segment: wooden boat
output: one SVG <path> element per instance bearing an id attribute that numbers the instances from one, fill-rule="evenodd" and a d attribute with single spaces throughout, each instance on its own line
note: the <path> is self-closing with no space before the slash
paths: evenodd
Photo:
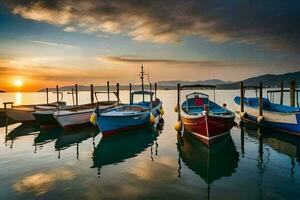
<path id="1" fill-rule="evenodd" d="M 76 125 L 88 124 L 91 115 L 93 111 L 94 111 L 98 104 L 100 110 L 110 108 L 116 106 L 117 102 L 116 101 L 112 101 L 108 102 L 106 101 L 102 101 L 104 102 L 93 103 L 80 105 L 78 106 L 67 106 L 61 109 L 55 110 L 38 110 L 33 113 L 33 115 L 39 124 L 40 125 L 44 127 L 60 126 L 63 128 L 67 128 Z"/>
<path id="2" fill-rule="evenodd" d="M 249 123 L 261 126 L 267 128 L 272 128 L 272 129 L 287 133 L 298 136 L 300 136 L 300 108 L 294 107 L 278 104 L 272 103 L 266 98 L 262 98 L 262 104 L 263 116 L 259 116 L 259 98 L 256 97 L 250 98 L 243 97 L 244 103 L 244 112 L 239 112 L 241 111 L 240 104 L 241 98 L 238 96 L 234 98 L 235 107 L 237 111 L 240 115 L 243 120 Z"/>
<path id="3" fill-rule="evenodd" d="M 181 122 L 183 123 L 185 129 L 196 138 L 202 141 L 206 144 L 209 145 L 216 140 L 229 133 L 229 132 L 235 123 L 234 121 L 235 115 L 234 113 L 226 109 L 226 106 L 221 106 L 210 100 L 207 94 L 197 92 L 193 92 L 193 93 L 186 95 L 186 100 L 181 104 L 179 113 Z M 203 88 L 214 88 L 214 86 L 200 86 Z M 191 86 L 181 86 L 184 87 L 200 87 L 197 85 L 193 85 Z"/>
<path id="4" fill-rule="evenodd" d="M 212 146 L 208 148 L 205 144 L 201 143 L 188 134 L 184 134 L 184 137 L 178 136 L 178 141 L 177 145 L 179 154 L 179 158 L 186 164 L 186 166 L 202 178 L 207 184 L 211 184 L 215 181 L 223 177 L 227 177 L 232 175 L 236 170 L 238 166 L 239 158 L 239 154 L 230 135 L 225 136 L 224 139 L 217 142 Z M 181 164 L 180 160 L 178 163 Z M 179 170 L 181 167 L 179 165 Z"/>
<path id="5" fill-rule="evenodd" d="M 160 111 L 162 107 L 162 103 L 158 98 L 154 101 L 144 101 L 136 103 L 133 103 L 133 99 L 134 95 L 149 95 L 151 100 L 154 93 L 146 91 L 137 91 L 131 93 L 131 103 L 127 105 L 123 105 L 113 109 L 108 110 L 105 112 L 101 112 L 100 110 L 96 110 L 97 118 L 97 123 L 104 137 L 105 136 L 116 133 L 133 128 L 148 125 L 155 123 L 154 120 L 160 115 Z"/>
<path id="6" fill-rule="evenodd" d="M 95 111 L 95 107 L 99 112 L 104 112 L 117 106 L 117 101 L 104 101 L 102 102 L 101 102 L 90 104 L 81 105 L 71 109 L 60 110 L 56 111 L 53 115 L 58 124 L 64 129 L 86 125 L 91 124 L 90 120 L 91 114 Z"/>
<path id="7" fill-rule="evenodd" d="M 26 123 L 30 123 L 35 122 L 35 117 L 33 116 L 33 112 L 38 111 L 47 111 L 52 110 L 52 111 L 57 109 L 57 107 L 62 108 L 66 106 L 66 103 L 64 102 L 58 102 L 47 104 L 26 105 L 22 105 L 14 106 L 12 102 L 8 102 L 13 105 L 12 106 L 11 108 L 5 108 L 4 111 L 6 116 L 16 122 Z"/>
<path id="8" fill-rule="evenodd" d="M 130 103 L 126 105 L 118 106 L 117 108 L 108 110 L 105 112 L 101 112 L 98 110 L 95 111 L 97 118 L 97 124 L 103 135 L 104 136 L 110 135 L 121 131 L 130 129 L 151 124 L 156 124 L 156 123 L 163 113 L 161 100 L 157 98 L 153 101 L 153 97 L 154 93 L 150 91 L 144 91 L 144 76 L 145 74 L 142 65 L 142 70 L 140 74 L 140 77 L 142 81 L 142 90 L 138 91 L 130 92 Z M 134 103 L 134 97 L 138 95 L 142 95 L 142 101 Z M 147 102 L 145 99 L 145 96 L 150 98 Z"/>

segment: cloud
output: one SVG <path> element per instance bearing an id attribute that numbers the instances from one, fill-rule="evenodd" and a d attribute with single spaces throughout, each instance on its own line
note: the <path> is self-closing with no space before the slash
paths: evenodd
<path id="1" fill-rule="evenodd" d="M 79 48 L 76 46 L 65 44 L 56 43 L 43 41 L 35 40 L 29 40 L 30 42 L 44 45 L 53 46 L 67 48 Z"/>
<path id="2" fill-rule="evenodd" d="M 78 30 L 74 27 L 68 26 L 63 30 L 66 32 L 75 32 Z"/>
<path id="3" fill-rule="evenodd" d="M 224 62 L 218 61 L 200 61 L 182 60 L 178 60 L 158 59 L 151 59 L 135 56 L 109 56 L 107 57 L 103 57 L 97 58 L 100 60 L 106 62 L 126 63 L 136 63 L 140 64 L 147 63 L 152 63 L 171 64 L 186 64 L 204 66 L 202 65 L 216 67 L 223 66 L 227 66 L 228 64 Z"/>
<path id="4" fill-rule="evenodd" d="M 77 30 L 85 32 L 119 34 L 127 34 L 134 40 L 145 41 L 149 41 L 161 43 L 170 42 L 179 42 L 186 36 L 194 36 L 204 38 L 213 42 L 220 43 L 228 41 L 232 41 L 250 44 L 254 44 L 272 50 L 285 50 L 300 51 L 300 40 L 299 3 L 292 0 L 283 0 L 263 1 L 259 0 L 247 1 L 213 0 L 215 1 L 203 0 L 172 0 L 156 1 L 142 0 L 138 1 L 132 0 L 118 0 L 114 1 L 106 0 L 95 0 L 77 1 L 67 0 L 55 1 L 29 0 L 23 1 L 11 0 L 6 2 L 11 8 L 14 13 L 28 19 L 44 22 L 64 27 L 65 30 Z"/>

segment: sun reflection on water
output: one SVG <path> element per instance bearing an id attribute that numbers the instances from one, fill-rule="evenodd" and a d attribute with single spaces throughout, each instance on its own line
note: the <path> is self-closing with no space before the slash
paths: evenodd
<path id="1" fill-rule="evenodd" d="M 15 102 L 17 105 L 21 105 L 22 103 L 22 97 L 23 99 L 22 94 L 21 92 L 17 92 L 15 98 Z"/>

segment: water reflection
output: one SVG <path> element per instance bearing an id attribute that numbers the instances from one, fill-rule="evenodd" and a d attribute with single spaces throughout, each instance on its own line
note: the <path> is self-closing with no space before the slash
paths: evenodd
<path id="1" fill-rule="evenodd" d="M 102 138 L 98 145 L 94 150 L 92 160 L 93 158 L 93 165 L 91 168 L 98 168 L 98 175 L 100 175 L 100 170 L 103 166 L 113 164 L 117 164 L 138 155 L 142 152 L 148 147 L 151 146 L 151 157 L 152 162 L 154 159 L 154 155 L 158 155 L 158 149 L 157 136 L 162 133 L 162 125 L 160 124 L 157 128 L 153 128 L 147 127 L 142 128 L 128 131 L 124 131 L 119 134 L 106 137 Z"/>
<path id="2" fill-rule="evenodd" d="M 230 135 L 217 142 L 213 145 L 209 147 L 193 138 L 188 134 L 184 134 L 184 137 L 178 136 L 178 149 L 180 158 L 190 169 L 203 178 L 206 183 L 210 184 L 219 179 L 223 177 L 230 176 L 234 173 L 237 166 L 238 168 L 239 154 L 236 149 L 232 139 Z"/>
<path id="3" fill-rule="evenodd" d="M 261 158 L 263 157 L 264 153 L 264 149 L 268 151 L 268 148 L 263 148 L 264 145 L 266 145 L 274 150 L 279 153 L 289 156 L 291 159 L 291 163 L 292 167 L 295 163 L 295 159 L 297 161 L 300 166 L 300 138 L 281 133 L 273 130 L 254 127 L 247 124 L 242 124 L 241 129 L 241 133 L 242 133 L 246 132 L 249 137 L 259 141 L 259 154 Z"/>
<path id="4" fill-rule="evenodd" d="M 61 156 L 61 150 L 64 150 L 74 145 L 76 145 L 76 157 L 79 161 L 79 144 L 84 141 L 90 138 L 94 138 L 99 134 L 99 130 L 93 127 L 87 127 L 89 128 L 84 128 L 76 130 L 74 130 L 66 132 L 62 132 L 59 137 L 56 141 L 55 144 L 55 148 L 58 152 L 58 158 L 62 157 Z"/>
<path id="5" fill-rule="evenodd" d="M 11 142 L 10 146 L 12 149 L 14 141 L 15 140 L 21 137 L 35 134 L 39 131 L 39 127 L 34 126 L 26 125 L 21 124 L 9 132 L 8 131 L 8 126 L 6 126 L 6 131 L 5 142 L 7 145 L 8 141 L 12 141 Z"/>
<path id="6" fill-rule="evenodd" d="M 39 146 L 39 149 L 42 149 L 44 145 L 58 139 L 61 134 L 62 134 L 63 130 L 60 128 L 52 128 L 50 129 L 41 129 L 37 136 L 35 137 L 34 142 L 35 150 L 34 152 L 36 153 Z"/>
<path id="7" fill-rule="evenodd" d="M 21 105 L 22 103 L 22 101 L 23 97 L 21 92 L 17 92 L 15 98 L 15 104 L 17 105 Z"/>

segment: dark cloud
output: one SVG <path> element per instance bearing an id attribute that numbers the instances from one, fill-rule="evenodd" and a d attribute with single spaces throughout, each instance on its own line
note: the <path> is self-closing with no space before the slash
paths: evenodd
<path id="1" fill-rule="evenodd" d="M 100 60 L 116 62 L 127 63 L 136 63 L 140 64 L 145 63 L 154 63 L 173 64 L 188 64 L 186 65 L 208 66 L 213 67 L 226 66 L 227 64 L 223 62 L 219 61 L 194 61 L 182 60 L 178 60 L 158 59 L 150 59 L 141 57 L 131 56 L 110 56 L 106 57 L 100 58 Z"/>
<path id="2" fill-rule="evenodd" d="M 91 32 L 102 32 L 127 34 L 135 40 L 158 42 L 180 42 L 184 36 L 196 36 L 204 38 L 214 42 L 219 42 L 232 41 L 258 45 L 271 50 L 277 50 L 300 51 L 300 3 L 293 0 L 244 0 L 240 1 L 228 0 L 159 0 L 155 1 L 143 0 L 85 0 L 73 1 L 69 0 L 51 1 L 50 0 L 44 1 L 40 0 L 34 1 L 22 0 L 24 1 L 11 0 L 7 2 L 14 13 L 26 18 L 58 25 L 69 27 L 67 30 L 79 30 Z"/>

